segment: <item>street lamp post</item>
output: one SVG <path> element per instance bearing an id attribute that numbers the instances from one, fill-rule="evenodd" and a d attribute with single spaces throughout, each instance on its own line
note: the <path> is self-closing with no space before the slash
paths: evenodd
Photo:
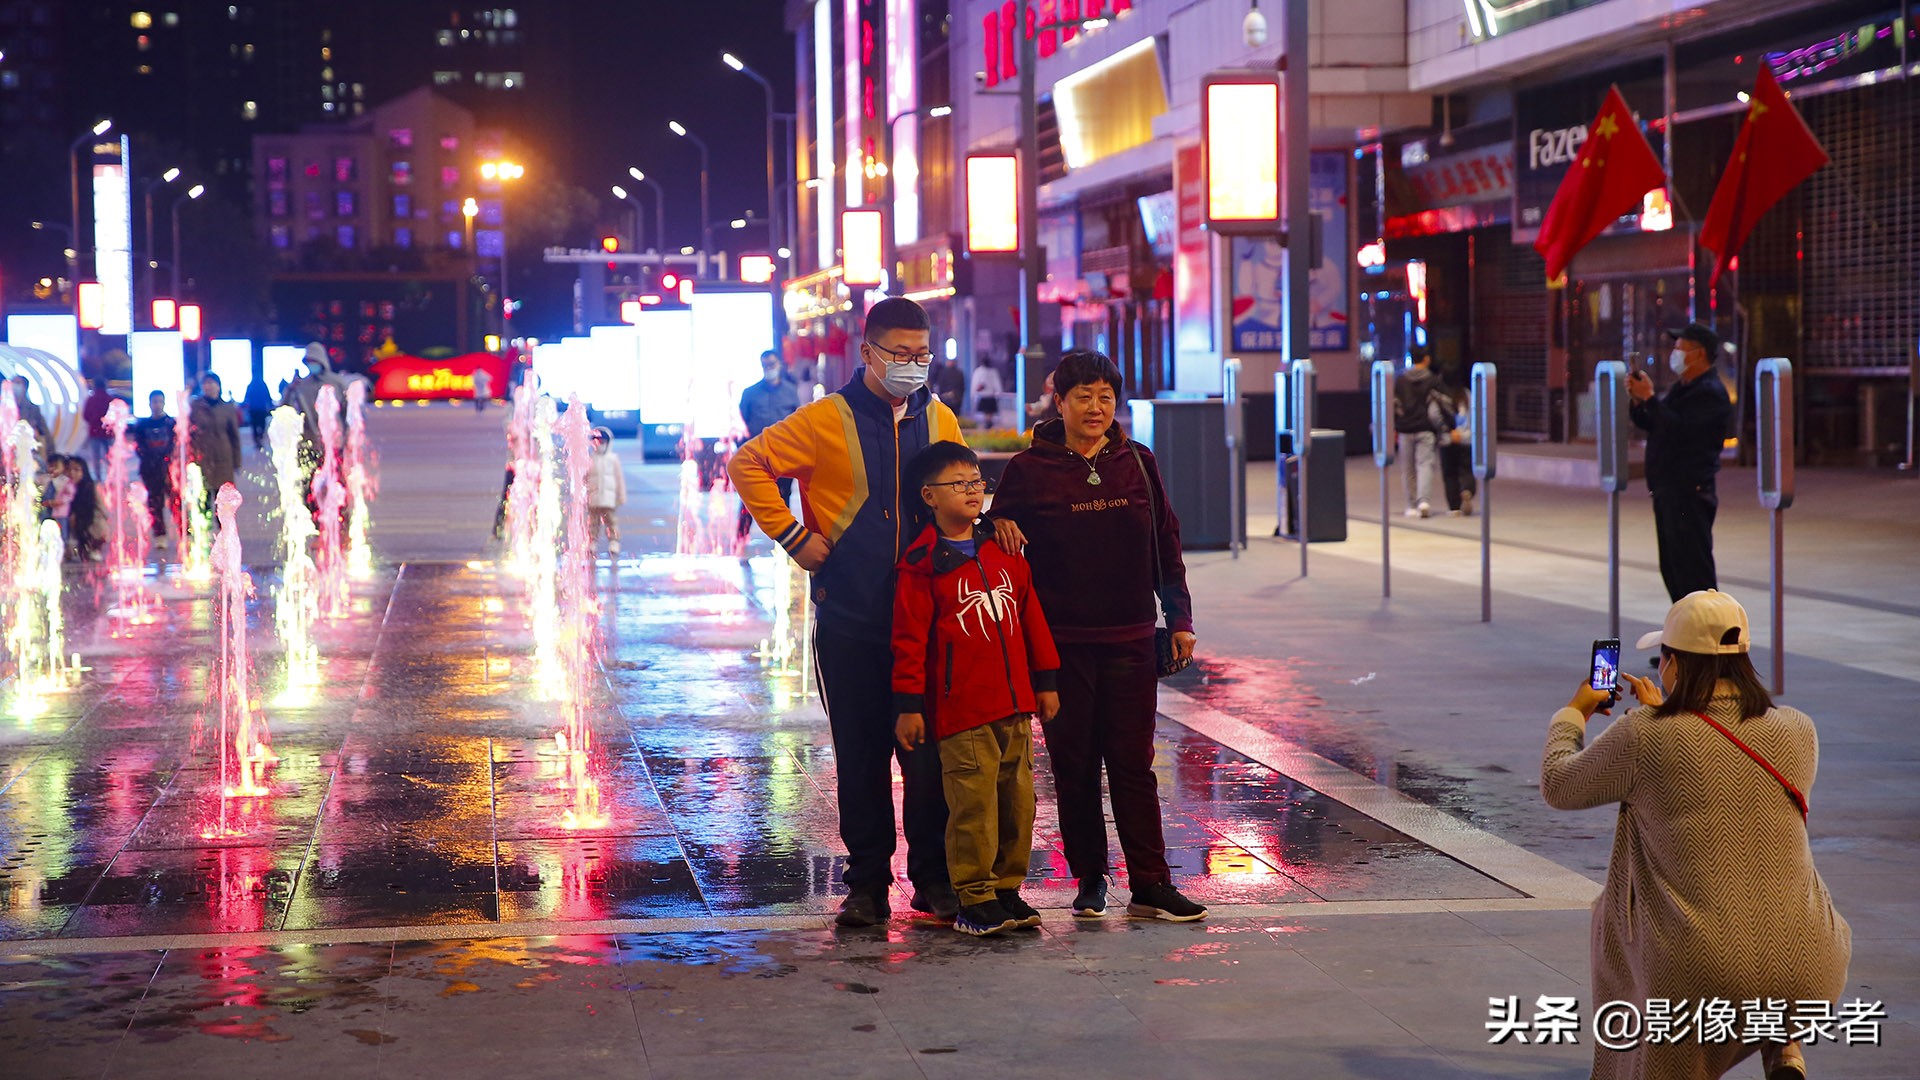
<path id="1" fill-rule="evenodd" d="M 883 228 L 881 241 L 884 266 L 894 293 L 898 294 L 896 273 L 899 259 L 898 255 L 895 226 L 892 218 L 895 200 L 894 159 L 897 125 L 900 121 L 914 117 L 941 118 L 949 116 L 953 110 L 950 105 L 942 104 L 906 111 L 889 118 L 887 123 L 883 180 L 883 200 L 886 224 Z"/>
<path id="2" fill-rule="evenodd" d="M 469 274 L 462 292 L 461 323 L 464 328 L 467 324 L 467 319 L 472 313 L 472 303 L 471 292 L 478 274 L 478 264 L 477 253 L 474 248 L 475 219 L 479 211 L 477 198 L 467 197 L 463 202 L 461 211 L 464 219 L 464 231 L 465 251 L 468 257 Z M 469 342 L 473 341 L 463 333 L 462 338 Z"/>
<path id="3" fill-rule="evenodd" d="M 768 80 L 729 52 L 723 53 L 722 60 L 730 67 L 760 84 L 764 92 L 766 109 L 766 183 L 768 251 L 770 256 L 781 246 L 778 229 L 782 209 L 776 204 L 777 196 L 775 128 L 777 115 L 773 87 Z M 786 320 L 784 306 L 781 301 L 781 284 L 777 273 L 769 280 L 769 290 L 772 296 L 774 345 L 779 348 L 785 336 Z"/>
<path id="4" fill-rule="evenodd" d="M 677 121 L 669 121 L 669 128 L 675 134 L 692 142 L 699 150 L 701 163 L 699 176 L 700 184 L 700 220 L 702 224 L 702 235 L 703 249 L 699 277 L 708 277 L 707 259 L 712 247 L 709 200 L 709 151 L 704 141 L 693 135 Z"/>
<path id="5" fill-rule="evenodd" d="M 204 185 L 196 184 L 173 201 L 171 209 L 172 241 L 172 257 L 170 265 L 171 279 L 171 294 L 176 301 L 181 298 L 181 235 L 179 211 L 182 204 L 199 198 L 205 191 Z"/>
<path id="6" fill-rule="evenodd" d="M 1037 112 L 1037 44 L 1040 34 L 1065 29 L 1094 29 L 1108 25 L 1106 18 L 1079 19 L 1069 18 L 1034 26 L 1030 32 L 1014 34 L 1020 42 L 1018 93 L 1019 103 L 1019 192 L 1018 221 L 1022 287 L 1020 313 L 1020 334 L 1025 343 L 1020 362 L 1015 365 L 1015 393 L 1023 410 L 1028 402 L 1029 367 L 1037 367 L 1044 359 L 1044 351 L 1039 342 L 1039 284 L 1044 274 L 1038 236 L 1038 192 L 1039 186 Z"/>
<path id="7" fill-rule="evenodd" d="M 636 252 L 645 250 L 642 234 L 643 218 L 643 208 L 637 197 L 626 190 L 623 186 L 616 184 L 611 187 L 612 194 L 618 199 L 631 205 L 633 212 L 633 245 Z"/>
<path id="8" fill-rule="evenodd" d="M 508 322 L 510 318 L 508 275 L 508 239 L 507 212 L 504 182 L 521 179 L 525 172 L 524 166 L 508 161 L 488 161 L 480 166 L 481 179 L 500 185 L 500 231 L 501 237 L 500 280 L 501 337 L 504 343 L 508 336 Z"/>
<path id="9" fill-rule="evenodd" d="M 658 249 L 664 252 L 667 248 L 667 242 L 664 233 L 664 192 L 658 181 L 649 177 L 637 167 L 629 167 L 628 174 L 635 181 L 646 184 L 652 189 L 655 201 L 656 219 L 655 241 Z"/>
<path id="10" fill-rule="evenodd" d="M 71 230 L 72 244 L 68 258 L 69 279 L 73 284 L 75 300 L 77 304 L 79 273 L 79 257 L 78 238 L 80 234 L 80 179 L 77 155 L 81 147 L 104 134 L 112 128 L 111 119 L 103 119 L 92 126 L 89 131 L 79 136 L 70 144 L 68 155 L 71 185 Z"/>
<path id="11" fill-rule="evenodd" d="M 154 242 L 154 214 L 153 193 L 156 187 L 171 183 L 181 175 L 181 169 L 174 167 L 166 170 L 160 177 L 147 181 L 144 188 L 145 234 L 147 263 L 146 268 L 146 290 L 149 301 L 153 298 L 155 289 L 154 273 L 158 265 Z"/>

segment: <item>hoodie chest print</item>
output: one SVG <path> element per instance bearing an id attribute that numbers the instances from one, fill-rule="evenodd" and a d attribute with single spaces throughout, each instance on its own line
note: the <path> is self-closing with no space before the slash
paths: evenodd
<path id="1" fill-rule="evenodd" d="M 965 577 L 959 577 L 956 582 L 957 620 L 963 632 L 969 637 L 973 637 L 976 624 L 983 639 L 991 636 L 993 626 L 1001 623 L 1014 608 L 1014 591 L 1009 573 L 1003 569 L 998 574 L 999 583 L 989 589 L 977 588 Z"/>

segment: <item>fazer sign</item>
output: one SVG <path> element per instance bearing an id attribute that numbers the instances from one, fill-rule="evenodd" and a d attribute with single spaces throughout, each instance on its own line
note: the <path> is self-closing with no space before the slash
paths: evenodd
<path id="1" fill-rule="evenodd" d="M 1598 111 L 1610 85 L 1618 84 L 1630 108 L 1642 117 L 1658 117 L 1663 109 L 1662 61 L 1652 60 L 1550 85 L 1517 88 L 1514 98 L 1512 239 L 1517 244 L 1530 244 L 1537 236 L 1547 210 L 1568 168 L 1578 159 L 1587 137 L 1587 125 Z M 1639 228 L 1623 221 L 1607 232 Z"/>
<path id="2" fill-rule="evenodd" d="M 1538 170 L 1552 166 L 1569 166 L 1576 160 L 1587 137 L 1587 128 L 1585 124 L 1551 130 L 1535 128 L 1527 134 L 1529 168 Z"/>

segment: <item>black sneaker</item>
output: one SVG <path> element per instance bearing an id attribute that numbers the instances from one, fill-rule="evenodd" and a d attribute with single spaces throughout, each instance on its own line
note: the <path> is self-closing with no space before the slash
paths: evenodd
<path id="1" fill-rule="evenodd" d="M 996 898 L 1002 907 L 1013 920 L 1012 929 L 1036 929 L 1041 925 L 1042 919 L 1041 914 L 1023 899 L 1017 890 L 1004 889 L 996 891 Z"/>
<path id="2" fill-rule="evenodd" d="M 953 929 L 969 936 L 983 937 L 997 934 L 1014 926 L 1015 921 L 996 899 L 977 904 L 962 904 L 953 922 Z"/>
<path id="3" fill-rule="evenodd" d="M 960 906 L 958 895 L 949 883 L 942 882 L 916 887 L 911 900 L 911 906 L 915 911 L 930 914 L 943 921 L 952 921 L 959 912 Z"/>
<path id="4" fill-rule="evenodd" d="M 867 891 L 857 891 L 849 894 L 843 902 L 835 919 L 836 926 L 852 928 L 864 928 L 882 924 L 890 918 L 890 910 L 883 897 Z"/>
<path id="5" fill-rule="evenodd" d="M 1206 908 L 1189 900 L 1169 883 L 1158 883 L 1134 889 L 1126 913 L 1131 917 L 1176 922 L 1190 922 L 1204 918 L 1207 912 Z"/>
<path id="6" fill-rule="evenodd" d="M 1074 918 L 1091 919 L 1104 917 L 1106 913 L 1106 881 L 1104 876 L 1080 878 L 1078 888 L 1072 904 L 1071 912 Z"/>

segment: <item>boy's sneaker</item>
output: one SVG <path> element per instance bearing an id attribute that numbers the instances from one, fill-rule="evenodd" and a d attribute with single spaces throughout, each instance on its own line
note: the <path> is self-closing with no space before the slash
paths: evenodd
<path id="1" fill-rule="evenodd" d="M 980 903 L 961 905 L 952 925 L 956 931 L 975 937 L 991 936 L 1014 927 L 1016 921 L 996 899 Z"/>
<path id="2" fill-rule="evenodd" d="M 1431 506 L 1429 502 L 1425 500 L 1421 500 L 1417 506 L 1417 515 L 1421 518 L 1428 518 L 1431 514 Z"/>
<path id="3" fill-rule="evenodd" d="M 1079 879 L 1078 889 L 1072 904 L 1071 913 L 1074 918 L 1089 919 L 1102 918 L 1106 913 L 1106 881 L 1103 875 Z"/>
<path id="4" fill-rule="evenodd" d="M 1042 923 L 1041 914 L 1023 899 L 1017 890 L 996 890 L 996 898 L 1002 907 L 1013 920 L 1013 929 L 1037 929 Z"/>
<path id="5" fill-rule="evenodd" d="M 882 924 L 890 918 L 890 909 L 882 897 L 866 891 L 851 892 L 843 902 L 835 920 L 837 926 L 851 928 L 864 928 Z"/>
<path id="6" fill-rule="evenodd" d="M 1176 922 L 1189 922 L 1204 918 L 1207 912 L 1206 908 L 1189 900 L 1169 883 L 1158 883 L 1134 889 L 1127 911 L 1130 917 Z"/>
<path id="7" fill-rule="evenodd" d="M 956 918 L 960 908 L 958 895 L 949 883 L 942 882 L 923 886 L 916 886 L 910 902 L 912 908 L 916 911 L 931 914 L 943 921 L 950 921 Z"/>

